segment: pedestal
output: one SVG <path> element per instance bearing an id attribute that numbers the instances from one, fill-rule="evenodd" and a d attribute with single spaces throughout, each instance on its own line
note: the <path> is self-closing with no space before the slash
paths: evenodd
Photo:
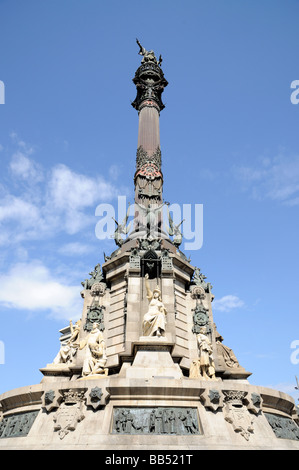
<path id="1" fill-rule="evenodd" d="M 171 355 L 174 345 L 174 343 L 163 337 L 158 338 L 156 337 L 140 337 L 138 342 L 134 342 L 134 352 L 135 356 L 131 367 L 126 369 L 126 377 L 131 378 L 150 378 L 154 377 L 179 379 L 183 377 L 182 372 L 178 364 L 175 364 Z"/>

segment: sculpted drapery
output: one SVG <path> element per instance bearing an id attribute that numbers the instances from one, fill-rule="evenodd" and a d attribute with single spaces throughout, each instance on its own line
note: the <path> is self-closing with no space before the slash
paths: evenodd
<path id="1" fill-rule="evenodd" d="M 166 322 L 166 316 L 167 312 L 162 301 L 161 296 L 161 292 L 158 286 L 152 292 L 150 288 L 148 278 L 148 273 L 145 276 L 145 283 L 147 294 L 147 298 L 149 302 L 149 307 L 147 312 L 144 316 L 143 321 L 143 335 L 146 336 L 159 336 L 157 337 L 165 336 Z"/>

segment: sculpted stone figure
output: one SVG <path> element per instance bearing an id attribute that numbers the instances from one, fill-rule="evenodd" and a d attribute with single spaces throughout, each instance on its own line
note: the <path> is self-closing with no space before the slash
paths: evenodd
<path id="1" fill-rule="evenodd" d="M 78 320 L 73 328 L 72 320 L 70 323 L 71 336 L 69 340 L 68 340 L 66 344 L 61 346 L 60 350 L 52 363 L 56 365 L 63 364 L 67 364 L 72 363 L 75 355 L 76 355 L 79 345 L 77 341 L 79 334 L 81 324 L 81 320 Z"/>
<path id="2" fill-rule="evenodd" d="M 159 336 L 157 337 L 165 336 L 166 322 L 166 316 L 167 312 L 162 301 L 161 296 L 161 292 L 158 286 L 154 289 L 153 293 L 150 289 L 148 278 L 150 277 L 146 273 L 145 278 L 145 284 L 147 293 L 147 297 L 149 302 L 149 307 L 148 312 L 144 315 L 143 324 L 143 335 L 146 336 Z"/>
<path id="3" fill-rule="evenodd" d="M 230 348 L 223 344 L 223 337 L 219 334 L 217 330 L 216 329 L 215 335 L 217 351 L 222 356 L 227 367 L 232 368 L 240 368 L 240 365 L 234 353 Z"/>
<path id="4" fill-rule="evenodd" d="M 85 358 L 84 358 L 82 374 L 83 376 L 96 375 L 108 375 L 108 370 L 105 366 L 107 361 L 105 344 L 103 335 L 99 328 L 98 323 L 94 323 L 91 331 L 88 335 L 87 338 L 80 343 L 80 349 L 85 348 Z"/>
<path id="5" fill-rule="evenodd" d="M 91 289 L 93 285 L 97 282 L 99 282 L 103 281 L 104 277 L 101 270 L 101 265 L 99 264 L 97 264 L 94 269 L 94 271 L 92 271 L 88 274 L 92 277 L 89 279 L 85 279 L 85 281 L 81 282 L 81 286 L 82 285 L 84 289 Z"/>
<path id="6" fill-rule="evenodd" d="M 197 333 L 197 342 L 198 348 L 199 358 L 194 360 L 190 369 L 190 378 L 215 379 L 215 367 L 213 359 L 213 354 L 212 345 L 210 340 L 208 336 L 206 335 L 207 331 L 206 327 L 201 327 L 198 335 Z"/>
<path id="7" fill-rule="evenodd" d="M 159 57 L 159 61 L 157 61 L 154 51 L 147 51 L 141 44 L 137 38 L 136 41 L 140 49 L 138 53 L 138 54 L 143 56 L 142 63 L 147 62 L 153 62 L 161 66 L 162 60 L 161 54 Z"/>

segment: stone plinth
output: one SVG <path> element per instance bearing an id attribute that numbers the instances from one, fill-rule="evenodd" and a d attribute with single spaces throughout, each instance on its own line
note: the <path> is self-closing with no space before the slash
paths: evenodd
<path id="1" fill-rule="evenodd" d="M 158 338 L 156 337 L 145 337 L 140 337 L 139 341 L 135 342 L 133 346 L 134 348 L 135 356 L 131 367 L 126 370 L 126 377 L 131 378 L 140 378 L 165 377 L 180 379 L 183 375 L 181 369 L 178 364 L 175 364 L 171 355 L 174 345 L 172 342 L 163 337 Z"/>

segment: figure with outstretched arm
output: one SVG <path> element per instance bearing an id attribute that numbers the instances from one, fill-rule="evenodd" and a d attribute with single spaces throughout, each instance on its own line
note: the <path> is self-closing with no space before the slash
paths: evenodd
<path id="1" fill-rule="evenodd" d="M 149 302 L 149 307 L 147 312 L 144 316 L 143 323 L 143 336 L 156 336 L 158 337 L 165 336 L 166 322 L 166 318 L 167 312 L 161 298 L 161 289 L 157 286 L 152 292 L 149 284 L 149 277 L 147 273 L 145 276 L 145 285 L 147 294 L 147 298 Z"/>
<path id="2" fill-rule="evenodd" d="M 137 38 L 136 37 L 136 41 L 140 49 L 138 53 L 138 54 L 143 56 L 142 63 L 147 62 L 154 62 L 156 65 L 158 62 L 155 55 L 155 54 L 153 50 L 149 51 L 146 50 L 141 44 Z M 162 57 L 160 55 L 159 59 L 159 63 L 163 62 L 162 61 Z"/>

